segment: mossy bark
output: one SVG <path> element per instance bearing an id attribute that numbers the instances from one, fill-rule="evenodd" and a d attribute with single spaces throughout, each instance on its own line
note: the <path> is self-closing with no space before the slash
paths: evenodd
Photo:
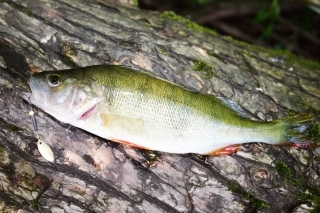
<path id="1" fill-rule="evenodd" d="M 22 93 L 28 91 L 27 79 L 30 73 L 42 70 L 62 69 L 100 64 L 120 64 L 151 71 L 163 78 L 199 91 L 229 98 L 243 107 L 251 118 L 267 120 L 283 117 L 290 113 L 311 112 L 319 116 L 320 100 L 320 65 L 285 53 L 253 46 L 218 35 L 172 13 L 159 14 L 154 12 L 122 7 L 105 1 L 51 0 L 0 0 L 0 7 L 0 205 L 0 210 L 4 211 L 21 209 L 25 212 L 254 212 L 276 212 L 303 211 L 316 206 L 320 199 L 319 159 L 320 149 L 302 150 L 286 147 L 261 144 L 249 144 L 235 155 L 219 157 L 208 157 L 193 155 L 180 155 L 161 153 L 158 160 L 151 165 L 147 156 L 153 155 L 133 148 L 122 146 L 87 133 L 79 129 L 63 124 L 38 109 L 36 116 L 41 138 L 52 147 L 56 159 L 54 163 L 46 162 L 38 153 L 28 112 L 31 108 L 21 97 Z"/>

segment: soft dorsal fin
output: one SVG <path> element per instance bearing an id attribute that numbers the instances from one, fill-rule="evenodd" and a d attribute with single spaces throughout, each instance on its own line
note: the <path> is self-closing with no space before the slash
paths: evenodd
<path id="1" fill-rule="evenodd" d="M 222 97 L 216 97 L 220 100 L 225 104 L 238 113 L 240 116 L 248 118 L 248 116 L 245 112 L 239 105 L 232 101 L 226 98 Z"/>

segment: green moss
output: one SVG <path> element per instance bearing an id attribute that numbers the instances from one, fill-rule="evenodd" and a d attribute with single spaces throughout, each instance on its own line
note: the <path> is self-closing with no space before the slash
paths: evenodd
<path id="1" fill-rule="evenodd" d="M 275 170 L 283 176 L 286 182 L 289 182 L 292 178 L 292 173 L 289 167 L 284 162 L 278 161 L 275 166 Z"/>
<path id="2" fill-rule="evenodd" d="M 213 66 L 207 62 L 203 60 L 199 59 L 200 60 L 195 61 L 194 65 L 192 69 L 197 71 L 203 73 L 205 78 L 209 79 L 213 77 L 215 73 L 215 70 Z"/>
<path id="3" fill-rule="evenodd" d="M 292 116 L 301 114 L 301 112 L 307 113 L 306 112 L 314 114 L 314 117 L 318 117 L 316 116 L 320 115 L 320 109 L 314 106 L 314 104 L 308 100 L 299 93 L 293 90 L 291 92 L 293 93 L 295 98 L 293 98 L 289 96 L 288 99 L 291 105 L 295 106 L 297 107 L 297 111 L 295 111 L 288 109 L 285 111 L 289 114 L 287 115 L 292 115 Z"/>
<path id="4" fill-rule="evenodd" d="M 320 63 L 298 56 L 286 50 L 273 49 L 269 49 L 261 46 L 250 44 L 249 44 L 245 42 L 234 39 L 233 38 L 229 36 L 224 36 L 226 37 L 222 37 L 227 41 L 231 41 L 233 43 L 242 47 L 249 47 L 244 49 L 250 49 L 252 53 L 253 52 L 261 52 L 265 53 L 269 55 L 269 57 L 277 57 L 282 56 L 286 62 L 288 62 L 294 64 L 299 65 L 308 69 L 320 69 Z"/>
<path id="5" fill-rule="evenodd" d="M 152 24 L 149 22 L 144 22 L 144 25 L 148 27 L 152 27 Z"/>
<path id="6" fill-rule="evenodd" d="M 6 150 L 4 147 L 0 146 L 0 154 L 3 154 Z"/>
<path id="7" fill-rule="evenodd" d="M 229 190 L 232 192 L 238 192 L 239 190 L 239 186 L 236 182 L 232 181 L 229 181 L 230 187 L 229 185 Z"/>
<path id="8" fill-rule="evenodd" d="M 320 162 L 320 155 L 316 155 L 318 156 L 314 156 L 314 160 Z"/>
<path id="9" fill-rule="evenodd" d="M 159 15 L 161 16 L 159 17 L 169 19 L 171 20 L 182 21 L 186 20 L 185 19 L 185 18 L 176 14 L 172 11 L 165 11 Z"/>
<path id="10" fill-rule="evenodd" d="M 276 164 L 275 168 L 278 173 L 283 177 L 286 183 L 288 183 L 292 184 L 297 187 L 299 187 L 303 185 L 300 179 L 293 176 L 291 169 L 288 166 L 288 165 L 281 161 L 277 161 Z"/>
<path id="11" fill-rule="evenodd" d="M 44 20 L 43 23 L 47 25 L 51 24 L 50 23 L 50 21 L 46 20 Z"/>
<path id="12" fill-rule="evenodd" d="M 252 57 L 254 57 L 251 52 L 247 51 L 248 50 L 243 50 L 242 53 L 244 62 L 248 63 L 246 64 L 251 64 Z"/>
<path id="13" fill-rule="evenodd" d="M 159 48 L 161 54 L 165 55 L 166 56 L 170 55 L 169 54 L 169 52 L 163 48 Z"/>
<path id="14" fill-rule="evenodd" d="M 220 59 L 220 55 L 213 51 L 207 51 L 207 52 L 209 55 L 214 57 Z"/>
<path id="15" fill-rule="evenodd" d="M 137 0 L 133 0 L 133 2 L 134 6 L 138 7 L 139 5 L 139 1 Z"/>
<path id="16" fill-rule="evenodd" d="M 247 192 L 242 189 L 239 184 L 233 181 L 229 181 L 229 189 L 231 192 L 240 194 L 242 198 L 249 201 L 250 203 L 250 204 L 259 209 L 269 209 L 270 207 L 270 205 L 264 201 L 258 199 L 253 196 L 252 191 Z"/>
<path id="17" fill-rule="evenodd" d="M 301 114 L 295 111 L 290 109 L 286 109 L 286 114 L 287 112 L 288 116 L 295 116 L 299 114 Z M 296 103 L 294 102 L 293 102 L 289 97 L 289 102 L 292 104 Z"/>
<path id="18" fill-rule="evenodd" d="M 300 199 L 305 202 L 309 202 L 313 204 L 313 210 L 309 211 L 312 213 L 316 213 L 320 212 L 320 187 L 307 187 L 307 188 L 306 192 L 300 193 L 299 194 Z"/>
<path id="19" fill-rule="evenodd" d="M 310 69 L 320 69 L 320 65 L 318 62 L 303 58 L 296 55 L 288 51 L 284 50 L 278 50 L 273 49 L 268 51 L 271 57 L 274 56 L 284 56 L 286 61 L 290 62 L 294 64 L 300 64 L 300 65 Z"/>
<path id="20" fill-rule="evenodd" d="M 245 195 L 244 193 L 244 198 L 250 201 L 250 203 L 254 206 L 259 209 L 270 209 L 270 205 L 267 203 L 256 198 L 252 195 L 252 191 L 247 192 Z"/>
<path id="21" fill-rule="evenodd" d="M 216 31 L 212 30 L 197 24 L 194 22 L 184 17 L 180 16 L 176 14 L 172 11 L 165 11 L 159 15 L 161 16 L 159 17 L 167 19 L 174 21 L 178 21 L 186 24 L 187 27 L 192 29 L 196 31 L 197 32 L 205 32 L 215 36 L 218 35 Z"/>
<path id="22" fill-rule="evenodd" d="M 307 161 L 311 160 L 310 159 L 310 157 L 306 155 L 304 155 L 301 157 Z"/>
<path id="23" fill-rule="evenodd" d="M 21 127 L 19 127 L 13 124 L 9 123 L 6 121 L 2 119 L 1 120 L 1 124 L 2 128 L 5 128 L 13 132 L 15 132 L 24 131 L 25 129 Z"/>
<path id="24" fill-rule="evenodd" d="M 275 169 L 280 173 L 278 174 L 282 175 L 286 182 L 290 182 L 292 184 L 296 187 L 297 187 L 297 193 L 300 199 L 305 202 L 309 202 L 313 204 L 314 209 L 310 212 L 315 213 L 320 211 L 320 187 L 315 187 L 308 184 L 304 182 L 302 182 L 300 178 L 296 178 L 293 176 L 291 171 L 289 167 L 284 163 L 280 161 L 276 162 L 276 166 Z"/>
<path id="25" fill-rule="evenodd" d="M 37 198 L 37 199 L 30 201 L 31 206 L 36 210 L 39 211 L 40 210 L 39 205 L 40 207 L 40 198 Z"/>
<path id="26" fill-rule="evenodd" d="M 315 142 L 320 143 L 320 124 L 314 124 L 308 129 L 308 133 L 314 141 Z"/>
<path id="27" fill-rule="evenodd" d="M 12 132 L 17 132 L 25 130 L 24 128 L 19 127 L 12 124 L 8 124 L 9 128 Z"/>
<path id="28" fill-rule="evenodd" d="M 1 164 L 6 161 L 7 157 L 8 157 L 6 151 L 6 149 L 4 147 L 0 146 L 0 164 Z"/>

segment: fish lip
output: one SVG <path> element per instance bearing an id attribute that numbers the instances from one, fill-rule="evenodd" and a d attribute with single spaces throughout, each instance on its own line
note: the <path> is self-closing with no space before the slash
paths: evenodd
<path id="1" fill-rule="evenodd" d="M 90 118 L 96 111 L 100 102 L 99 102 L 95 104 L 81 115 L 78 120 L 84 120 L 84 121 Z"/>

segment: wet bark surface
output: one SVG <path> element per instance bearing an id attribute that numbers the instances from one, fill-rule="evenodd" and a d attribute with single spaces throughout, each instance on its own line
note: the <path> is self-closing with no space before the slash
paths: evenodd
<path id="1" fill-rule="evenodd" d="M 49 0 L 1 0 L 0 5 L 0 184 L 0 210 L 18 212 L 309 212 L 319 201 L 320 194 L 319 163 L 320 148 L 303 150 L 286 147 L 254 143 L 245 145 L 242 151 L 230 156 L 208 157 L 191 154 L 183 155 L 147 152 L 117 144 L 62 123 L 40 110 L 35 110 L 40 136 L 54 151 L 55 162 L 48 162 L 39 155 L 29 114 L 30 106 L 21 97 L 23 92 L 29 92 L 27 80 L 31 73 L 46 70 L 62 69 L 100 64 L 119 64 L 150 71 L 165 79 L 198 91 L 228 98 L 243 107 L 250 118 L 265 120 L 275 119 L 293 112 L 301 113 L 306 112 L 319 113 L 320 103 L 320 67 L 311 62 L 286 54 L 248 45 L 210 32 L 170 13 L 161 14 L 124 7 L 103 1 Z"/>

